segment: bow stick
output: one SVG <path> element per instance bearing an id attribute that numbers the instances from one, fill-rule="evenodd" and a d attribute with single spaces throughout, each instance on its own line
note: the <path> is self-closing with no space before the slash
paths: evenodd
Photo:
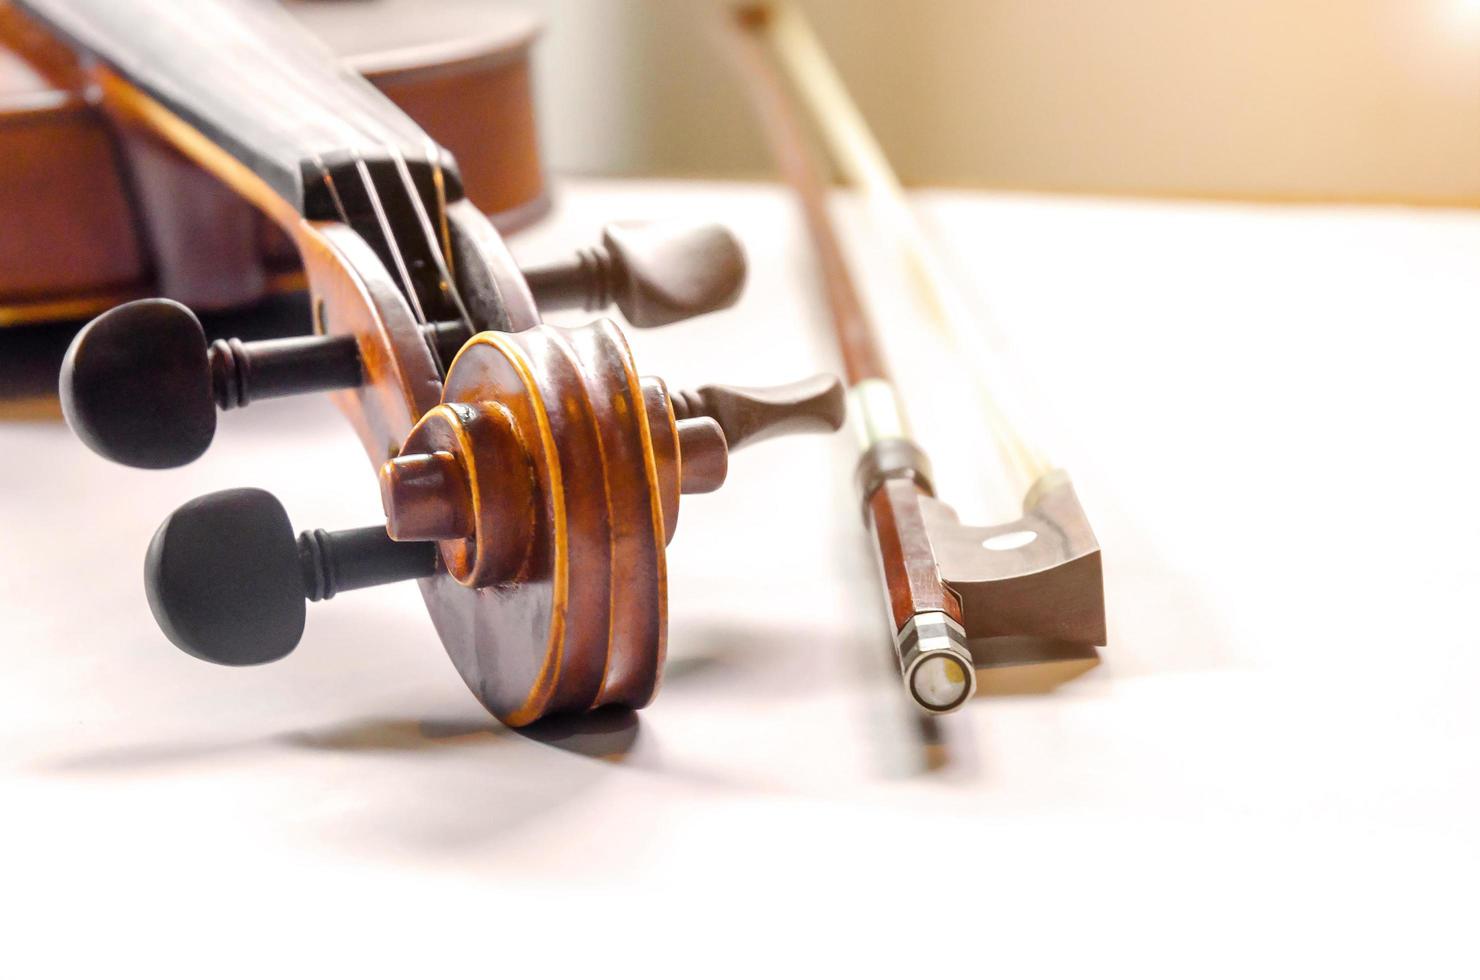
<path id="1" fill-rule="evenodd" d="M 782 70 L 801 96 L 841 172 L 861 189 L 874 215 L 895 239 L 937 325 L 976 361 L 986 361 L 981 331 L 970 321 L 917 223 L 883 154 L 806 23 L 788 3 L 749 5 L 735 10 L 730 33 L 736 61 L 783 177 L 796 193 L 821 270 L 835 336 L 846 371 L 855 424 L 862 443 L 856 482 L 894 630 L 893 644 L 907 692 L 920 707 L 935 714 L 957 710 L 976 692 L 977 669 L 1053 665 L 1067 668 L 1038 676 L 1059 681 L 1099 662 L 1092 648 L 1106 642 L 1100 549 L 1066 473 L 1050 464 L 1015 431 L 985 383 L 979 389 L 987 422 L 1008 471 L 1026 487 L 1018 520 L 986 527 L 963 526 L 952 509 L 935 498 L 928 457 L 912 437 L 879 339 L 854 283 L 827 208 L 825 184 Z"/>

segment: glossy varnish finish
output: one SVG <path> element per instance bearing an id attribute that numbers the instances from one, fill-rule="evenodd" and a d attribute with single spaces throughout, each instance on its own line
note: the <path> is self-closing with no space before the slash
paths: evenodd
<path id="1" fill-rule="evenodd" d="M 730 447 L 796 431 L 834 431 L 841 423 L 841 386 L 827 378 L 775 389 L 703 388 L 674 400 L 661 380 L 640 377 L 621 332 L 609 320 L 570 330 L 542 325 L 532 289 L 487 217 L 468 199 L 450 157 L 385 100 L 317 55 L 292 24 L 251 0 L 198 0 L 187 17 L 166 0 L 18 0 L 90 57 L 89 82 L 137 161 L 168 148 L 152 167 L 190 164 L 271 220 L 303 262 L 318 337 L 250 345 L 233 340 L 209 349 L 194 313 L 169 299 L 128 304 L 95 319 L 72 343 L 61 382 L 70 423 L 97 451 L 133 466 L 181 465 L 203 452 L 214 431 L 215 411 L 245 404 L 255 388 L 267 396 L 329 389 L 355 428 L 381 483 L 386 526 L 293 534 L 286 513 L 266 490 L 240 489 L 197 498 L 163 524 L 146 567 L 146 590 L 160 625 L 179 647 L 208 662 L 248 664 L 284 657 L 302 637 L 303 600 L 328 600 L 336 590 L 416 578 L 444 646 L 471 691 L 500 720 L 521 726 L 553 712 L 647 703 L 657 688 L 666 645 L 666 544 L 673 534 L 681 493 L 714 491 L 725 478 Z M 744 259 L 729 233 L 698 228 L 678 234 L 611 229 L 585 289 L 546 289 L 553 301 L 577 291 L 613 296 L 637 321 L 655 325 L 729 304 L 743 279 Z M 220 222 L 194 212 L 151 224 L 186 237 Z M 220 581 L 238 561 L 267 568 L 241 590 Z M 249 100 L 234 102 L 230 88 L 241 76 L 264 76 Z M 167 209 L 164 181 L 140 199 L 151 210 Z M 267 645 L 233 630 L 236 622 L 263 624 Z M 144 417 L 114 418 L 147 400 Z M 357 144 L 371 130 L 387 135 L 382 143 Z M 171 50 L 191 46 L 190 56 L 170 63 Z M 134 37 L 130 23 L 157 13 Z"/>
<path id="2" fill-rule="evenodd" d="M 824 378 L 764 390 L 705 387 L 708 400 L 727 407 L 699 416 L 692 405 L 698 396 L 671 396 L 662 380 L 640 377 L 626 343 L 616 325 L 604 319 L 576 329 L 537 325 L 511 332 L 480 332 L 465 345 L 450 368 L 440 406 L 425 415 L 406 438 L 400 454 L 381 467 L 380 481 L 392 539 L 437 541 L 445 574 L 421 580 L 438 632 L 468 686 L 495 715 L 510 724 L 523 724 L 552 712 L 581 711 L 608 704 L 641 707 L 655 695 L 666 651 L 667 587 L 665 547 L 675 530 L 681 494 L 713 491 L 724 481 L 731 447 L 791 433 L 834 431 L 842 425 L 842 389 L 836 379 Z"/>
<path id="3" fill-rule="evenodd" d="M 0 2 L 0 213 L 7 215 L 7 234 L 0 239 L 0 324 L 85 315 L 123 299 L 162 292 L 203 310 L 233 307 L 304 283 L 293 244 L 226 186 L 147 132 L 109 124 L 68 50 L 7 2 Z M 355 3 L 305 4 L 312 26 L 457 160 L 468 195 L 506 226 L 530 220 L 545 204 L 526 59 L 534 31 L 531 19 L 498 9 L 446 0 L 420 4 L 399 0 L 361 0 Z M 460 19 L 436 17 L 438 7 L 455 3 Z"/>
<path id="4" fill-rule="evenodd" d="M 600 321 L 576 330 L 542 326 L 513 334 L 481 333 L 462 350 L 449 373 L 442 407 L 427 415 L 409 435 L 402 456 L 382 468 L 382 488 L 394 538 L 438 537 L 447 575 L 422 582 L 440 634 L 468 687 L 502 720 L 518 725 L 553 711 L 584 710 L 604 704 L 645 705 L 655 691 L 665 648 L 666 597 L 665 543 L 677 496 L 665 498 L 664 488 L 680 481 L 679 460 L 670 452 L 655 452 L 675 423 L 665 398 L 652 416 L 626 345 L 613 323 Z M 441 454 L 456 474 L 423 487 L 407 484 L 420 479 L 426 454 Z M 458 525 L 422 516 L 438 509 L 471 516 L 454 537 L 437 528 Z"/>
<path id="5" fill-rule="evenodd" d="M 960 600 L 944 583 L 924 515 L 924 502 L 930 499 L 915 482 L 907 477 L 893 477 L 883 481 L 867 503 L 866 519 L 875 541 L 879 569 L 890 611 L 892 625 L 897 632 L 917 613 L 938 610 L 946 612 L 959 622 L 962 617 Z"/>

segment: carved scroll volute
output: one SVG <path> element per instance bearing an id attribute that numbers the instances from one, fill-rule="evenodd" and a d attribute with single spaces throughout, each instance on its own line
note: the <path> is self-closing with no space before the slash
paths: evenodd
<path id="1" fill-rule="evenodd" d="M 437 541 L 447 573 L 467 588 L 480 588 L 512 580 L 526 563 L 535 537 L 535 496 L 549 494 L 548 458 L 541 452 L 539 465 L 526 447 L 513 414 L 495 401 L 442 404 L 423 417 L 406 439 L 400 455 L 386 462 L 381 470 L 382 497 L 391 539 Z"/>
<path id="2" fill-rule="evenodd" d="M 406 440 L 403 453 L 382 467 L 381 484 L 390 535 L 397 540 L 436 539 L 448 575 L 423 584 L 444 642 L 468 685 L 499 718 L 519 725 L 556 710 L 585 710 L 608 703 L 642 706 L 654 693 L 665 647 L 666 582 L 664 489 L 680 484 L 674 440 L 653 439 L 644 393 L 621 335 L 608 320 L 573 330 L 543 326 L 516 333 L 479 333 L 462 349 L 448 373 L 443 403 L 423 417 Z M 660 434 L 672 428 L 666 408 L 657 427 Z"/>
<path id="3" fill-rule="evenodd" d="M 834 431 L 842 422 L 841 386 L 817 381 L 768 389 L 708 389 L 762 405 L 765 417 L 695 414 L 694 396 L 674 397 L 660 379 L 639 377 L 624 337 L 610 320 L 571 329 L 542 325 L 514 333 L 482 332 L 467 342 L 450 365 L 441 403 L 416 423 L 400 454 L 383 465 L 380 478 L 389 536 L 399 542 L 436 540 L 446 574 L 422 583 L 444 642 L 468 685 L 498 717 L 516 726 L 558 710 L 586 710 L 606 703 L 641 707 L 656 690 L 666 645 L 666 545 L 676 526 L 681 495 L 716 490 L 727 475 L 730 430 L 751 440 L 800 431 Z"/>

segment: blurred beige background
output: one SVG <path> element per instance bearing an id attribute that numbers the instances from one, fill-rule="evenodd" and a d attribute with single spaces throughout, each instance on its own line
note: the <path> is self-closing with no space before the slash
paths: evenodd
<path id="1" fill-rule="evenodd" d="M 1480 0 L 802 0 L 807 12 L 903 177 L 909 183 L 1109 193 L 1284 199 L 1396 200 L 1429 203 L 1480 203 Z M 759 137 L 726 63 L 703 29 L 718 4 L 703 0 L 519 0 L 545 16 L 548 26 L 538 57 L 543 129 L 552 164 L 561 173 L 758 176 L 769 172 Z"/>

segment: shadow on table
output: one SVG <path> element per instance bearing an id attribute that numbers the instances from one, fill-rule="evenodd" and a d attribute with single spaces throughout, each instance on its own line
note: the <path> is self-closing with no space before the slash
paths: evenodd
<path id="1" fill-rule="evenodd" d="M 320 727 L 228 741 L 163 742 L 116 747 L 54 761 L 41 768 L 55 775 L 177 779 L 219 774 L 228 780 L 198 794 L 199 807 L 229 811 L 245 803 L 238 798 L 249 793 L 254 807 L 293 817 L 281 821 L 319 842 L 329 842 L 381 854 L 388 846 L 441 854 L 479 850 L 525 828 L 537 828 L 552 813 L 587 795 L 629 757 L 641 728 L 636 712 L 605 710 L 579 718 L 540 724 L 516 731 L 494 721 L 464 717 L 429 719 L 369 718 Z M 252 776 L 265 760 L 271 769 L 265 778 Z"/>
<path id="2" fill-rule="evenodd" d="M 283 744 L 317 750 L 350 753 L 370 752 L 415 753 L 439 752 L 519 737 L 577 756 L 618 764 L 628 761 L 639 738 L 641 723 L 638 713 L 628 708 L 606 707 L 582 715 L 550 717 L 519 729 L 509 729 L 490 718 L 485 721 L 425 721 L 390 719 L 365 719 L 318 731 L 298 732 L 278 737 Z"/>
<path id="3" fill-rule="evenodd" d="M 547 718 L 517 730 L 517 734 L 544 745 L 585 757 L 612 763 L 623 763 L 636 759 L 642 720 L 636 710 L 620 707 L 606 707 L 587 714 Z M 648 757 L 650 746 L 644 744 L 642 753 L 648 763 L 654 761 Z"/>
<path id="4" fill-rule="evenodd" d="M 279 737 L 282 743 L 298 747 L 339 752 L 436 752 L 518 736 L 574 755 L 615 763 L 625 762 L 638 740 L 641 724 L 638 713 L 628 708 L 606 707 L 587 714 L 547 718 L 521 729 L 509 729 L 490 718 L 486 721 L 424 721 L 389 719 L 366 719 L 319 731 L 299 732 Z"/>
<path id="5" fill-rule="evenodd" d="M 508 728 L 490 718 L 422 721 L 375 719 L 282 736 L 283 744 L 350 757 L 361 755 L 416 755 L 404 767 L 377 769 L 375 785 L 358 784 L 354 816 L 335 828 L 335 838 L 380 852 L 387 841 L 436 854 L 473 850 L 496 844 L 517 829 L 538 833 L 553 813 L 580 803 L 621 769 L 662 770 L 655 742 L 645 731 L 638 712 L 623 708 L 603 708 L 587 714 L 549 718 L 519 729 Z"/>
<path id="6" fill-rule="evenodd" d="M 508 739 L 513 733 L 490 719 L 486 724 L 467 721 L 413 720 L 374 718 L 353 721 L 318 730 L 304 730 L 232 740 L 180 740 L 112 746 L 93 752 L 76 754 L 51 761 L 41 767 L 44 771 L 62 774 L 93 775 L 137 775 L 145 771 L 246 755 L 276 745 L 299 749 L 350 754 L 404 754 L 441 752 L 471 748 Z"/>
<path id="7" fill-rule="evenodd" d="M 744 701 L 810 698 L 827 693 L 848 680 L 846 675 L 836 670 L 836 659 L 829 650 L 839 648 L 839 637 L 819 627 L 803 628 L 795 624 L 762 627 L 755 625 L 739 627 L 722 622 L 676 623 L 669 644 L 669 656 L 664 668 L 664 691 L 677 690 Z"/>
<path id="8" fill-rule="evenodd" d="M 225 758 L 243 753 L 262 744 L 261 740 L 243 741 L 180 741 L 174 741 L 112 746 L 92 752 L 84 752 L 44 761 L 37 768 L 39 772 L 67 776 L 140 776 L 151 770 L 160 770 Z"/>

